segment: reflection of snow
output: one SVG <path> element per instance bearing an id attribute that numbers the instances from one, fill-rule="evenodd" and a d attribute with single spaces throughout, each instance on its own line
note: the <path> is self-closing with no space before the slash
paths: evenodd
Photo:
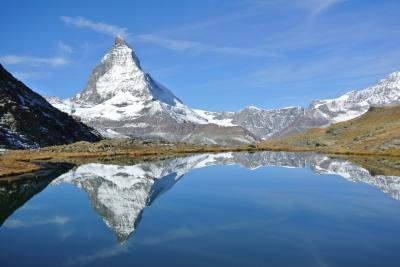
<path id="1" fill-rule="evenodd" d="M 97 213 L 101 216 L 106 224 L 116 233 L 118 240 L 123 241 L 133 232 L 142 211 L 149 204 L 157 197 L 173 186 L 184 174 L 193 169 L 199 168 L 218 163 L 222 159 L 231 157 L 231 154 L 210 155 L 196 155 L 184 158 L 169 159 L 155 162 L 146 162 L 130 166 L 109 165 L 93 163 L 80 166 L 62 175 L 52 182 L 52 184 L 66 183 L 70 183 L 74 184 L 88 192 L 90 200 Z"/>
<path id="2" fill-rule="evenodd" d="M 139 222 L 141 213 L 145 207 L 149 205 L 159 196 L 168 190 L 186 173 L 194 169 L 215 165 L 237 164 L 248 169 L 254 169 L 265 166 L 276 166 L 288 168 L 302 168 L 308 165 L 316 174 L 332 174 L 339 175 L 352 182 L 363 182 L 369 184 L 390 195 L 400 201 L 400 177 L 392 176 L 373 176 L 365 169 L 345 160 L 332 159 L 326 156 L 308 153 L 270 152 L 259 152 L 257 153 L 235 153 L 201 154 L 180 158 L 168 159 L 150 162 L 145 162 L 129 166 L 110 165 L 93 163 L 80 166 L 62 175 L 52 182 L 53 185 L 64 183 L 72 183 L 86 191 L 94 208 L 104 221 L 116 234 L 119 241 L 124 241 L 135 230 L 135 225 Z"/>

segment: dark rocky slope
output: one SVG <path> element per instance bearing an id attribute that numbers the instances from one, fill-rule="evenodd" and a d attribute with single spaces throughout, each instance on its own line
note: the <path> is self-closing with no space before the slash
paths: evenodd
<path id="1" fill-rule="evenodd" d="M 98 141 L 102 138 L 95 130 L 76 120 L 71 116 L 57 109 L 51 105 L 41 96 L 33 91 L 20 81 L 13 77 L 0 63 L 0 146 L 14 149 L 39 147 L 43 146 L 67 144 L 79 141 Z"/>

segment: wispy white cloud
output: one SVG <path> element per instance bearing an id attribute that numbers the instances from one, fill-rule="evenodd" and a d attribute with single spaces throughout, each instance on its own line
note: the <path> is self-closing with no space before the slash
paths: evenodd
<path id="1" fill-rule="evenodd" d="M 54 216 L 54 217 L 46 219 L 36 218 L 29 220 L 23 220 L 14 219 L 6 221 L 3 227 L 8 228 L 20 228 L 31 227 L 39 225 L 49 225 L 47 224 L 63 225 L 69 222 L 70 218 L 63 216 Z"/>
<path id="2" fill-rule="evenodd" d="M 199 49 L 203 47 L 204 46 L 200 43 L 191 41 L 181 40 L 172 39 L 168 38 L 164 38 L 154 34 L 143 34 L 141 35 L 135 36 L 138 41 L 146 43 L 150 43 L 158 45 L 168 49 L 181 51 L 193 49 Z"/>
<path id="3" fill-rule="evenodd" d="M 52 57 L 39 57 L 27 55 L 6 55 L 0 56 L 0 63 L 8 65 L 14 65 L 18 67 L 12 72 L 15 77 L 21 80 L 25 80 L 37 78 L 41 78 L 48 77 L 50 72 L 50 68 L 56 68 L 67 65 L 71 63 L 70 59 L 70 55 L 73 51 L 72 47 L 68 45 L 61 41 L 59 41 L 57 47 L 57 54 Z"/>
<path id="4" fill-rule="evenodd" d="M 62 231 L 60 233 L 61 240 L 65 240 L 70 237 L 74 236 L 76 234 L 76 230 L 74 229 L 62 229 Z"/>
<path id="5" fill-rule="evenodd" d="M 122 245 L 116 245 L 99 249 L 91 254 L 84 254 L 68 258 L 64 263 L 65 266 L 76 265 L 86 265 L 99 260 L 103 260 L 112 257 L 117 256 L 121 254 L 128 253 L 133 249 L 133 245 L 136 244 L 151 246 L 174 240 L 193 238 L 216 232 L 227 231 L 235 231 L 247 227 L 252 227 L 260 225 L 274 225 L 282 221 L 282 218 L 275 218 L 277 219 L 237 222 L 219 225 L 211 225 L 207 227 L 202 226 L 184 227 L 171 230 L 162 235 L 159 235 L 155 237 L 147 237 L 143 239 L 136 239 L 134 244 L 131 241 Z"/>
<path id="6" fill-rule="evenodd" d="M 183 227 L 172 229 L 164 233 L 164 234 L 153 237 L 149 237 L 145 239 L 136 240 L 136 242 L 141 244 L 148 245 L 154 245 L 174 240 L 192 238 L 206 235 L 214 232 L 229 231 L 234 231 L 245 228 L 249 227 L 253 227 L 259 225 L 272 225 L 281 222 L 283 218 L 275 218 L 277 219 L 262 220 L 235 222 L 218 225 L 210 225 L 206 226 L 202 225 L 201 226 Z"/>
<path id="7" fill-rule="evenodd" d="M 223 16 L 219 16 L 215 18 L 209 18 L 205 20 L 195 22 L 195 23 L 184 24 L 180 26 L 157 32 L 157 34 L 174 34 L 181 33 L 190 32 L 207 29 L 213 27 L 219 26 L 225 24 L 233 23 L 241 20 L 264 15 L 265 14 L 264 10 L 257 8 L 249 7 L 244 7 L 241 4 L 240 12 L 235 12 L 231 14 L 224 14 Z"/>
<path id="8" fill-rule="evenodd" d="M 68 266 L 71 265 L 85 265 L 91 263 L 95 261 L 112 257 L 125 253 L 129 252 L 130 248 L 129 244 L 125 244 L 127 245 L 116 245 L 109 247 L 103 248 L 91 254 L 87 255 L 80 255 L 76 257 L 71 257 L 63 264 Z"/>
<path id="9" fill-rule="evenodd" d="M 277 55 L 263 50 L 252 48 L 245 48 L 226 46 L 219 46 L 193 41 L 164 37 L 158 34 L 141 34 L 132 37 L 138 42 L 149 43 L 172 50 L 179 51 L 210 52 L 214 53 L 238 55 L 253 56 L 272 56 L 276 57 Z M 120 35 L 124 37 L 131 36 L 127 28 L 100 22 L 96 22 L 83 17 L 70 17 L 64 16 L 60 18 L 65 24 L 81 28 L 87 28 L 100 33 L 112 36 Z M 201 23 L 184 28 L 184 30 L 199 27 L 203 27 L 231 20 L 232 19 L 236 19 L 236 17 L 230 17 L 225 20 L 223 19 L 211 22 L 207 22 Z"/>
<path id="10" fill-rule="evenodd" d="M 362 55 L 357 54 L 352 51 L 342 51 L 335 53 L 329 54 L 323 57 L 311 59 L 309 61 L 296 63 L 283 61 L 283 62 L 274 64 L 264 69 L 261 69 L 249 76 L 253 82 L 252 86 L 264 88 L 276 88 L 276 86 L 288 86 L 296 89 L 296 85 L 300 84 L 312 86 L 317 83 L 321 87 L 328 88 L 335 85 L 341 85 L 338 89 L 345 91 L 356 89 L 362 89 L 359 85 L 367 86 L 376 82 L 375 78 L 379 79 L 398 69 L 398 59 L 400 55 L 400 49 L 388 49 L 387 51 L 383 51 L 378 54 Z"/>
<path id="11" fill-rule="evenodd" d="M 31 71 L 13 71 L 12 73 L 14 77 L 15 77 L 20 80 L 25 80 L 35 78 L 43 78 L 48 76 L 48 74 L 43 72 Z"/>
<path id="12" fill-rule="evenodd" d="M 0 56 L 0 62 L 5 64 L 14 65 L 18 65 L 39 66 L 44 65 L 56 67 L 65 65 L 69 63 L 68 59 L 62 56 L 58 56 L 47 58 L 22 55 L 3 55 L 5 56 Z"/>
<path id="13" fill-rule="evenodd" d="M 286 9 L 299 8 L 306 10 L 310 15 L 310 16 L 315 17 L 327 10 L 338 4 L 349 1 L 351 0 L 295 0 L 297 1 L 289 0 L 250 0 L 246 2 L 248 4 L 262 6 L 267 6 L 269 7 L 274 6 L 278 6 L 286 8 Z"/>
<path id="14" fill-rule="evenodd" d="M 206 20 L 205 21 L 187 25 L 166 31 L 154 34 L 143 34 L 134 37 L 141 42 L 154 44 L 171 50 L 182 51 L 189 51 L 208 52 L 238 55 L 253 56 L 267 56 L 280 58 L 281 54 L 277 52 L 273 52 L 266 47 L 262 48 L 242 48 L 226 46 L 217 46 L 194 41 L 164 37 L 166 34 L 182 32 L 214 26 L 254 16 L 258 16 L 264 14 L 264 8 L 254 8 L 254 6 L 279 6 L 292 9 L 302 9 L 307 11 L 308 17 L 305 22 L 309 23 L 324 12 L 336 5 L 351 0 L 303 0 L 299 1 L 279 0 L 249 0 L 243 4 L 248 7 L 250 6 L 253 8 L 249 8 L 244 12 L 237 14 L 227 15 L 219 18 Z M 308 29 L 305 25 L 304 29 Z M 285 38 L 289 38 L 285 34 Z"/>
<path id="15" fill-rule="evenodd" d="M 158 35 L 152 34 L 143 34 L 135 37 L 136 40 L 140 42 L 154 44 L 171 50 L 180 51 L 210 52 L 214 53 L 229 54 L 235 55 L 256 56 L 264 56 L 277 57 L 280 55 L 273 53 L 267 51 L 254 48 L 245 48 L 225 46 L 216 46 L 194 41 L 176 39 L 163 37 Z"/>
<path id="16" fill-rule="evenodd" d="M 81 28 L 87 28 L 102 34 L 104 34 L 115 37 L 115 36 L 119 35 L 123 37 L 127 37 L 129 34 L 127 28 L 101 22 L 95 22 L 83 17 L 75 17 L 63 16 L 59 18 L 66 24 L 66 25 Z"/>
<path id="17" fill-rule="evenodd" d="M 58 44 L 59 50 L 61 53 L 65 53 L 68 54 L 73 53 L 73 48 L 69 45 L 60 40 Z"/>
<path id="18" fill-rule="evenodd" d="M 301 1 L 293 1 L 295 2 L 300 6 L 306 8 L 310 13 L 310 15 L 314 17 L 319 15 L 330 8 L 331 8 L 336 5 L 348 1 L 346 0 L 305 0 Z"/>

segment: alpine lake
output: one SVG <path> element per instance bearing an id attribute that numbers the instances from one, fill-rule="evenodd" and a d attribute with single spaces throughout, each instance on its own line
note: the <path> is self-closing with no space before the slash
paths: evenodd
<path id="1" fill-rule="evenodd" d="M 42 266 L 142 266 L 233 266 L 244 267 L 257 266 L 286 267 L 301 266 L 380 266 L 390 267 L 400 266 L 400 176 L 386 171 L 379 171 L 379 166 L 371 170 L 350 160 L 311 153 L 269 152 L 241 153 L 197 154 L 179 157 L 140 160 L 129 158 L 106 159 L 79 165 L 61 164 L 40 172 L 0 180 L 0 266 Z"/>

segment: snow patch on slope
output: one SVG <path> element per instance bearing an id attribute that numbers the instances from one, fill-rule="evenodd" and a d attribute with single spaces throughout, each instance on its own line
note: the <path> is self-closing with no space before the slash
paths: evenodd
<path id="1" fill-rule="evenodd" d="M 238 126 L 232 123 L 232 118 L 227 118 L 221 119 L 217 118 L 218 112 L 213 112 L 197 109 L 193 109 L 193 111 L 197 113 L 200 116 L 204 118 L 210 123 L 216 124 L 222 126 Z"/>

